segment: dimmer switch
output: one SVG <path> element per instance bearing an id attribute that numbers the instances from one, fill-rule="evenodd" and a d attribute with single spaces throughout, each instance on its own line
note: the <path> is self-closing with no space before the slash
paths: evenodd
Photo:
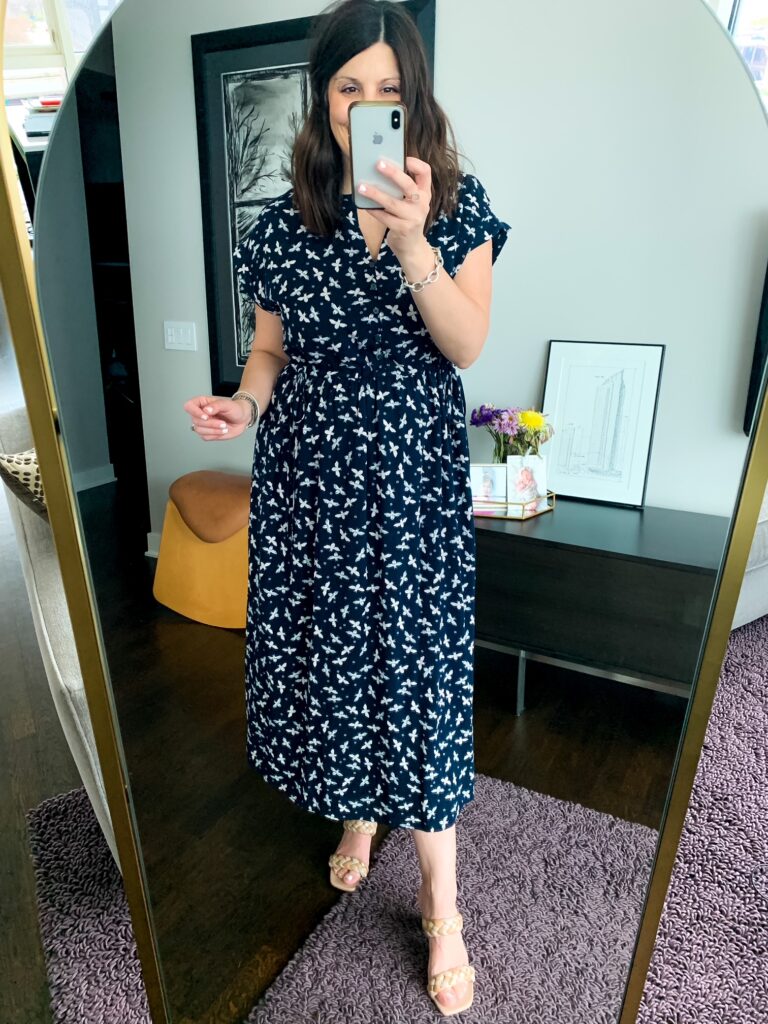
<path id="1" fill-rule="evenodd" d="M 193 351 L 197 350 L 195 328 L 195 322 L 164 321 L 165 349 L 169 349 Z"/>

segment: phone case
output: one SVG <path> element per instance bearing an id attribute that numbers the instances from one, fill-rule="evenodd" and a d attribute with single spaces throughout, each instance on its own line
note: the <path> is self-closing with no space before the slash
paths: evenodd
<path id="1" fill-rule="evenodd" d="M 370 197 L 359 193 L 357 189 L 359 182 L 364 181 L 375 185 L 396 198 L 403 198 L 402 190 L 376 168 L 377 159 L 383 158 L 397 164 L 401 169 L 405 170 L 406 107 L 403 103 L 396 101 L 365 101 L 357 100 L 350 103 L 348 110 L 350 165 L 353 196 L 357 207 L 367 209 L 382 209 L 381 205 Z M 392 126 L 391 113 L 396 109 L 401 112 L 400 125 L 396 128 Z"/>

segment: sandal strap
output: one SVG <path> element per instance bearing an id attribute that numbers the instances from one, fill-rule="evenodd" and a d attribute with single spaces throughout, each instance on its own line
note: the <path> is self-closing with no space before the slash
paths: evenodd
<path id="1" fill-rule="evenodd" d="M 368 866 L 363 861 L 356 857 L 349 855 L 337 853 L 332 853 L 329 858 L 329 865 L 336 870 L 344 869 L 356 871 L 360 874 L 361 879 L 366 877 L 368 873 Z"/>
<path id="2" fill-rule="evenodd" d="M 343 828 L 347 831 L 371 835 L 375 834 L 377 830 L 377 824 L 376 822 L 359 819 L 348 819 L 343 821 Z"/>
<path id="3" fill-rule="evenodd" d="M 422 917 L 421 921 L 422 925 L 422 929 L 428 936 L 437 936 L 450 934 L 457 931 L 461 931 L 463 926 L 463 917 L 460 912 L 454 915 L 446 918 L 426 918 Z"/>
<path id="4" fill-rule="evenodd" d="M 472 965 L 468 964 L 457 967 L 448 969 L 438 973 L 430 977 L 428 983 L 427 988 L 430 995 L 435 995 L 441 990 L 452 986 L 462 981 L 475 982 L 475 970 Z"/>

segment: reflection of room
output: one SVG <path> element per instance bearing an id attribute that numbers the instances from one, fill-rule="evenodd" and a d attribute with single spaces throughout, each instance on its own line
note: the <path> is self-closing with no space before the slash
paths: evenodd
<path id="1" fill-rule="evenodd" d="M 659 827 L 739 488 L 747 442 L 742 425 L 765 268 L 764 242 L 752 215 L 763 203 L 768 140 L 758 103 L 743 102 L 746 82 L 736 53 L 702 4 L 653 5 L 635 21 L 611 3 L 558 5 L 558 34 L 549 34 L 553 6 L 484 0 L 472 19 L 447 0 L 438 0 L 434 87 L 498 213 L 514 226 L 495 273 L 492 327 L 481 359 L 462 374 L 469 409 L 486 401 L 535 405 L 541 395 L 548 339 L 567 338 L 666 345 L 644 510 L 558 497 L 556 511 L 527 523 L 476 522 L 478 563 L 475 725 L 477 773 L 653 832 Z M 81 69 L 77 103 L 62 111 L 39 196 L 35 259 L 46 335 L 117 715 L 170 1005 L 187 1020 L 226 1019 L 230 983 L 241 1013 L 276 978 L 337 899 L 315 871 L 336 837 L 336 824 L 307 815 L 249 774 L 243 755 L 242 630 L 193 621 L 154 599 L 152 586 L 171 484 L 196 468 L 249 474 L 253 437 L 223 445 L 193 445 L 180 412 L 183 401 L 211 381 L 205 261 L 190 35 L 315 14 L 315 3 L 185 2 L 181 31 L 179 5 L 124 0 Z M 32 717 L 53 725 L 67 786 L 85 785 L 113 854 L 117 851 L 71 636 L 54 631 L 50 656 L 36 668 Z M 632 441 L 626 379 L 618 371 L 595 392 L 589 429 L 558 423 L 557 469 L 574 477 L 614 482 Z M 56 561 L 52 540 L 28 508 L 9 492 L 1 568 L 32 601 L 14 664 L 28 660 L 50 621 L 67 622 L 60 577 L 38 606 L 38 568 Z M 0 452 L 34 447 L 5 332 L 0 340 Z M 768 505 L 765 501 L 732 629 L 768 614 L 765 549 Z M 197 324 L 198 349 L 182 353 L 163 347 L 161 325 L 172 318 Z M 50 692 L 78 694 L 69 718 L 51 716 Z M 473 462 L 489 459 L 486 439 L 469 429 Z M 595 8 L 603 31 L 616 47 L 595 49 Z M 547 72 L 531 39 L 547 37 Z M 505 96 L 501 125 L 486 98 Z M 10 637 L 15 620 L 6 610 L 0 626 Z M 374 850 L 391 838 L 385 827 Z"/>

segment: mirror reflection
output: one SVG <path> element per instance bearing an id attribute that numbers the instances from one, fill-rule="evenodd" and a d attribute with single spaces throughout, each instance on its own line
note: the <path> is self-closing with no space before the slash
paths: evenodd
<path id="1" fill-rule="evenodd" d="M 747 399 L 764 372 L 756 341 L 765 276 L 764 197 L 765 115 L 735 47 L 704 0 L 640 4 L 476 1 L 471 12 L 439 0 L 215 5 L 123 0 L 88 52 L 56 118 L 35 197 L 34 247 L 41 314 L 98 612 L 168 1006 L 179 1021 L 243 1020 L 267 991 L 263 1020 L 421 1018 L 453 1010 L 478 1021 L 491 1004 L 520 1020 L 617 1021 L 689 699 L 695 685 L 752 426 Z M 752 592 L 739 604 L 734 626 L 768 612 Z M 106 841 L 116 855 L 103 795 L 92 786 Z M 380 144 L 389 166 L 376 178 Z"/>

